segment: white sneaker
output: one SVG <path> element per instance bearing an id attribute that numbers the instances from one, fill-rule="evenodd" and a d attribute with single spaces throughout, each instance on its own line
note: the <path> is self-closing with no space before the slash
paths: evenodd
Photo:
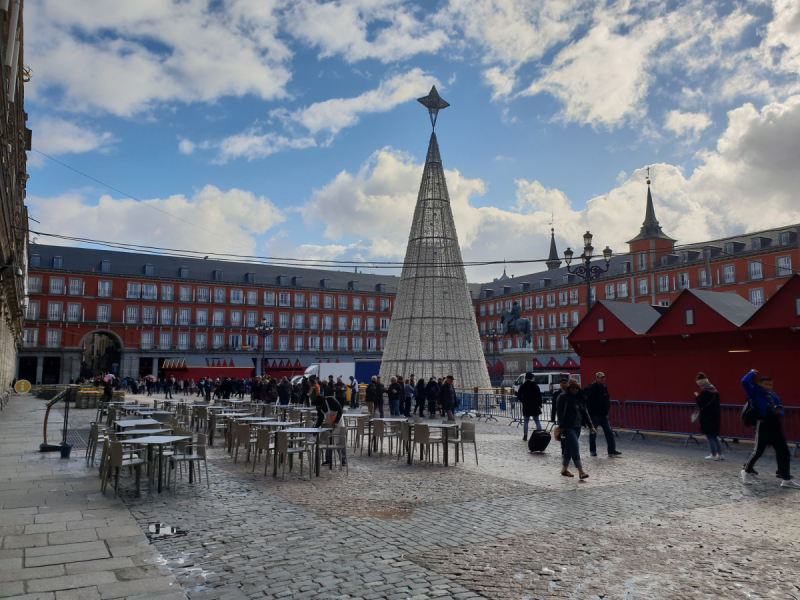
<path id="1" fill-rule="evenodd" d="M 752 476 L 743 469 L 741 471 L 741 477 L 743 484 L 752 485 L 753 481 Z"/>
<path id="2" fill-rule="evenodd" d="M 719 460 L 719 457 L 717 455 L 713 455 L 713 454 L 705 457 L 706 460 L 715 460 L 713 461 Z"/>
<path id="3" fill-rule="evenodd" d="M 725 459 L 725 458 L 722 454 L 718 454 L 716 459 L 719 461 L 724 461 Z"/>
<path id="4" fill-rule="evenodd" d="M 794 489 L 800 489 L 800 483 L 799 483 L 792 479 L 788 480 L 783 480 L 780 485 L 780 487 L 782 487 Z"/>

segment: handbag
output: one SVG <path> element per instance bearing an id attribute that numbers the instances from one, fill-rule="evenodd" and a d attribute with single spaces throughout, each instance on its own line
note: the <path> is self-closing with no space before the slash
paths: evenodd
<path id="1" fill-rule="evenodd" d="M 745 426 L 755 426 L 758 419 L 758 410 L 749 398 L 742 409 L 741 413 L 741 417 L 742 421 Z"/>
<path id="2" fill-rule="evenodd" d="M 555 440 L 560 441 L 561 439 L 562 434 L 562 430 L 560 426 L 556 425 L 553 429 L 553 436 Z"/>
<path id="3" fill-rule="evenodd" d="M 698 408 L 690 415 L 690 419 L 692 423 L 696 422 L 699 418 L 702 408 Z"/>

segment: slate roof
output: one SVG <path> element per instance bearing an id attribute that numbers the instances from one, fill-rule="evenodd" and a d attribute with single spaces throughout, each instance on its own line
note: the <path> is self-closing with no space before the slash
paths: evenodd
<path id="1" fill-rule="evenodd" d="M 616 317 L 632 331 L 637 334 L 645 334 L 661 316 L 660 312 L 647 303 L 635 303 L 604 300 L 598 302 L 605 307 Z"/>
<path id="2" fill-rule="evenodd" d="M 690 289 L 685 292 L 693 294 L 713 310 L 738 327 L 744 324 L 758 309 L 755 305 L 735 293 L 725 293 L 694 289 Z"/>

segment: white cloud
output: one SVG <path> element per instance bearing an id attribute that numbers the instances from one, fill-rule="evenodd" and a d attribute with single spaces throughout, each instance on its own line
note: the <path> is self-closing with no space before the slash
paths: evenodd
<path id="1" fill-rule="evenodd" d="M 59 108 L 90 112 L 97 109 L 127 117 L 163 102 L 210 102 L 222 97 L 252 94 L 264 99 L 280 98 L 286 96 L 285 87 L 291 76 L 287 66 L 291 53 L 285 43 L 277 38 L 279 20 L 276 11 L 280 0 L 228 0 L 217 5 L 206 0 L 115 2 L 100 0 L 76 0 L 66 3 L 55 0 L 32 0 L 26 12 L 26 62 L 34 68 L 36 75 L 27 86 L 29 97 L 41 96 L 45 91 L 56 91 Z"/>
<path id="2" fill-rule="evenodd" d="M 142 202 L 102 195 L 96 203 L 77 193 L 69 193 L 54 197 L 42 197 L 28 196 L 26 202 L 32 217 L 40 221 L 42 230 L 83 237 L 87 231 L 98 232 L 91 237 L 107 240 L 149 245 L 160 247 L 165 246 L 194 250 L 244 254 L 256 247 L 256 237 L 284 220 L 284 215 L 268 198 L 235 188 L 224 191 L 209 184 L 188 197 L 178 194 L 162 199 L 152 199 Z M 179 218 L 173 219 L 164 212 Z M 188 224 L 184 221 L 195 224 L 200 228 Z"/>
<path id="3" fill-rule="evenodd" d="M 179 152 L 183 154 L 192 154 L 197 146 L 194 143 L 187 139 L 181 139 L 179 142 Z"/>
<path id="4" fill-rule="evenodd" d="M 496 99 L 511 95 L 516 79 L 514 69 L 505 69 L 495 66 L 483 71 L 483 77 L 493 90 L 492 99 Z"/>
<path id="5" fill-rule="evenodd" d="M 705 112 L 690 113 L 692 112 L 683 112 L 676 109 L 668 112 L 665 119 L 664 128 L 675 133 L 676 135 L 681 136 L 685 134 L 695 136 L 712 124 L 710 117 Z"/>
<path id="6" fill-rule="evenodd" d="M 313 46 L 320 47 L 320 58 L 341 55 L 346 61 L 351 62 L 372 58 L 388 63 L 413 56 L 420 53 L 435 53 L 449 40 L 444 32 L 431 26 L 430 21 L 415 15 L 416 9 L 399 0 L 355 0 L 328 2 L 319 2 L 315 0 L 300 0 L 292 3 L 286 15 L 287 28 L 296 37 Z"/>
<path id="7" fill-rule="evenodd" d="M 32 144 L 33 148 L 47 154 L 56 155 L 70 153 L 82 153 L 105 149 L 115 141 L 110 132 L 96 132 L 78 125 L 73 122 L 49 116 L 44 116 L 33 123 L 34 132 Z"/>
<path id="8" fill-rule="evenodd" d="M 289 137 L 270 132 L 263 133 L 260 125 L 256 125 L 243 132 L 226 138 L 217 144 L 219 151 L 217 162 L 223 163 L 230 159 L 243 158 L 250 160 L 258 158 L 263 158 L 279 151 L 290 149 L 299 149 L 316 146 L 315 140 L 310 137 Z M 205 147 L 212 147 L 213 143 L 206 143 Z"/>

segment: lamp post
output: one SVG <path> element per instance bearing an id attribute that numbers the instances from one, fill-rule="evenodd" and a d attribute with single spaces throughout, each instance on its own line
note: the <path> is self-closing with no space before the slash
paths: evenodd
<path id="1" fill-rule="evenodd" d="M 574 268 L 570 267 L 573 257 L 573 252 L 569 247 L 564 251 L 564 255 L 568 273 L 574 274 L 585 279 L 587 291 L 587 313 L 591 308 L 591 281 L 609 270 L 610 259 L 613 252 L 607 245 L 602 254 L 605 261 L 605 267 L 591 264 L 594 249 L 591 243 L 593 236 L 588 230 L 583 236 L 584 246 L 583 253 L 579 258 L 583 264 L 578 265 Z"/>
<path id="2" fill-rule="evenodd" d="M 257 327 L 256 325 L 256 329 L 262 340 L 262 376 L 264 375 L 265 365 L 266 337 L 274 332 L 274 327 L 268 323 L 265 316 Z"/>

